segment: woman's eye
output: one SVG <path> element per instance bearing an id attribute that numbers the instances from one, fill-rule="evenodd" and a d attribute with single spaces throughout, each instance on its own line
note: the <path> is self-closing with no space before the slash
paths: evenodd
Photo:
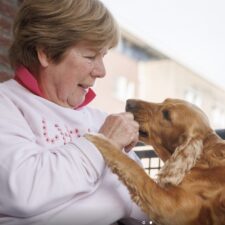
<path id="1" fill-rule="evenodd" d="M 84 56 L 85 58 L 90 60 L 94 60 L 96 56 Z"/>

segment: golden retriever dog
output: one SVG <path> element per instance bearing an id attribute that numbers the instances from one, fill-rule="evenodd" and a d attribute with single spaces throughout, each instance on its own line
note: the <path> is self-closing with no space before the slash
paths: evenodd
<path id="1" fill-rule="evenodd" d="M 85 136 L 94 143 L 102 154 L 107 164 L 111 169 L 127 187 L 133 199 L 149 216 L 156 224 L 165 225 L 225 225 L 225 142 L 214 131 L 210 126 L 207 117 L 202 110 L 192 104 L 182 100 L 174 99 L 167 99 L 161 103 L 153 103 L 137 100 L 127 100 L 126 111 L 131 112 L 138 123 L 140 127 L 140 140 L 152 146 L 159 157 L 164 161 L 164 165 L 159 172 L 157 180 L 151 179 L 144 170 L 125 154 L 120 151 L 108 140 L 102 136 L 89 134 Z"/>

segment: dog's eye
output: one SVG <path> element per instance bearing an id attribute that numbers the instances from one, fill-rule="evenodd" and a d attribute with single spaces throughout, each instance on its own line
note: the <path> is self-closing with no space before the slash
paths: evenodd
<path id="1" fill-rule="evenodd" d="M 170 114 L 169 110 L 163 110 L 162 112 L 164 119 L 171 121 L 169 120 L 171 120 L 170 115 Z"/>
<path id="2" fill-rule="evenodd" d="M 139 130 L 139 136 L 147 138 L 149 136 L 147 131 L 141 130 Z"/>

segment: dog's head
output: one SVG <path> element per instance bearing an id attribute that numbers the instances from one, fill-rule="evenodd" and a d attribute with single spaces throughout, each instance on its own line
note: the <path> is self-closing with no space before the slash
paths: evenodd
<path id="1" fill-rule="evenodd" d="M 190 103 L 186 101 L 178 99 L 167 99 L 161 103 L 153 103 L 137 100 L 129 99 L 131 100 L 127 100 L 126 109 L 127 112 L 131 112 L 134 116 L 135 120 L 138 122 L 140 127 L 139 132 L 140 140 L 144 142 L 153 146 L 162 160 L 165 161 L 176 151 L 180 148 L 184 148 L 194 140 L 203 140 L 208 133 L 212 131 L 210 127 L 209 122 L 207 117 L 201 109 Z"/>

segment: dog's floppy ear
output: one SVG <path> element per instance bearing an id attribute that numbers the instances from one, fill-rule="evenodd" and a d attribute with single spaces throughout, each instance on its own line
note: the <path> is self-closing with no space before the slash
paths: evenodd
<path id="1" fill-rule="evenodd" d="M 162 168 L 159 172 L 157 180 L 158 184 L 162 186 L 166 186 L 164 185 L 169 184 L 177 185 L 182 182 L 183 179 L 185 175 L 191 168 L 195 166 L 196 162 L 200 157 L 203 150 L 203 143 L 202 139 L 194 137 L 187 137 L 186 142 L 181 145 L 177 147 L 171 157 L 167 160 Z"/>

